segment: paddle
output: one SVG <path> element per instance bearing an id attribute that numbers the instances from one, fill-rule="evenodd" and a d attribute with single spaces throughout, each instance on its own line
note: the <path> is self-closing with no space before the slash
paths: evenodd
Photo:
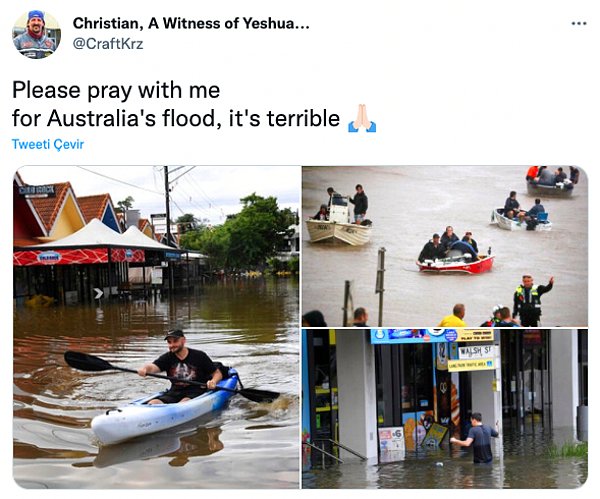
<path id="1" fill-rule="evenodd" d="M 103 359 L 95 356 L 73 351 L 66 351 L 64 355 L 65 360 L 68 365 L 74 368 L 85 371 L 95 371 L 116 370 L 138 374 L 136 370 L 115 366 Z M 248 399 L 255 402 L 271 402 L 279 397 L 280 393 L 262 390 L 244 388 L 239 390 L 218 386 L 214 390 L 220 390 L 239 394 Z M 163 375 L 148 373 L 147 376 L 173 381 L 183 381 L 179 379 Z M 186 383 L 207 388 L 207 384 L 194 381 L 186 381 Z"/>

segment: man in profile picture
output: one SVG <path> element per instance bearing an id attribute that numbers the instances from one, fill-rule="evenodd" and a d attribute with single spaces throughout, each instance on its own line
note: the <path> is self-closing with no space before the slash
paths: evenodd
<path id="1" fill-rule="evenodd" d="M 34 59 L 44 58 L 52 54 L 56 49 L 54 41 L 47 36 L 45 26 L 44 12 L 37 10 L 31 10 L 28 14 L 27 28 L 25 32 L 13 39 L 15 46 L 20 53 L 26 57 Z"/>

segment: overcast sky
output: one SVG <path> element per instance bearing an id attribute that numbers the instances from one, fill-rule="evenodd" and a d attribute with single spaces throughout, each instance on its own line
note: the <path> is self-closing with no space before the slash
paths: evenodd
<path id="1" fill-rule="evenodd" d="M 211 224 L 220 224 L 224 222 L 226 215 L 239 212 L 241 208 L 239 199 L 255 192 L 263 197 L 276 196 L 280 208 L 290 207 L 294 211 L 299 208 L 300 190 L 300 166 L 175 166 L 169 166 L 169 178 L 171 185 L 171 218 L 175 219 L 184 213 L 192 213 L 200 219 L 209 219 Z M 18 170 L 25 183 L 35 185 L 70 181 L 76 196 L 109 193 L 115 206 L 128 196 L 134 197 L 133 208 L 141 210 L 141 217 L 150 218 L 151 213 L 165 213 L 164 179 L 163 166 L 24 166 Z"/>

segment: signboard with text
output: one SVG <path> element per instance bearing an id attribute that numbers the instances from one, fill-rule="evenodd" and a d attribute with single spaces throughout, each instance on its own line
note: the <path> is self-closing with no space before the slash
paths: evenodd
<path id="1" fill-rule="evenodd" d="M 485 359 L 468 359 L 448 360 L 448 370 L 451 372 L 474 371 L 485 370 L 491 370 L 495 369 L 495 362 L 493 358 L 489 358 Z"/>
<path id="2" fill-rule="evenodd" d="M 438 328 L 416 329 L 407 328 L 403 329 L 371 329 L 371 344 L 399 344 L 422 343 L 459 342 L 488 342 L 493 341 L 494 336 L 493 329 L 456 329 Z"/>
<path id="3" fill-rule="evenodd" d="M 466 359 L 478 359 L 491 358 L 496 356 L 496 350 L 494 345 L 474 345 L 470 346 L 458 347 L 459 359 L 463 360 Z"/>
<path id="4" fill-rule="evenodd" d="M 405 448 L 404 427 L 382 427 L 378 429 L 380 455 L 379 459 L 381 463 L 401 461 L 405 458 Z"/>

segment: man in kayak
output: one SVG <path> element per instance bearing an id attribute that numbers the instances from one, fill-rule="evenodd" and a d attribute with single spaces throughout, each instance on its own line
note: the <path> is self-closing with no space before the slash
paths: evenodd
<path id="1" fill-rule="evenodd" d="M 154 404 L 186 402 L 200 395 L 208 390 L 214 389 L 219 381 L 223 379 L 221 372 L 205 352 L 186 347 L 186 339 L 184 333 L 180 330 L 172 330 L 167 332 L 165 339 L 168 344 L 169 351 L 151 363 L 145 365 L 137 370 L 138 374 L 143 377 L 149 374 L 155 374 L 166 370 L 168 377 L 178 378 L 177 382 L 173 380 L 169 390 L 158 398 L 151 400 L 148 404 Z M 206 388 L 186 383 L 186 381 L 194 381 L 206 384 Z"/>
<path id="2" fill-rule="evenodd" d="M 477 464 L 487 464 L 493 462 L 493 456 L 491 448 L 491 437 L 497 438 L 499 435 L 498 431 L 482 423 L 482 418 L 481 413 L 473 412 L 471 416 L 471 428 L 465 441 L 451 437 L 449 441 L 462 447 L 473 446 L 473 461 Z M 495 424 L 498 428 L 498 423 Z"/>
<path id="3" fill-rule="evenodd" d="M 514 304 L 512 318 L 519 316 L 522 327 L 537 327 L 541 314 L 541 295 L 546 293 L 552 290 L 554 281 L 554 277 L 550 277 L 548 285 L 534 285 L 532 275 L 523 275 L 522 280 L 522 284 L 517 287 L 514 296 Z"/>
<path id="4" fill-rule="evenodd" d="M 430 241 L 426 243 L 421 252 L 417 260 L 422 263 L 426 260 L 435 260 L 446 257 L 446 251 L 441 243 L 439 234 L 435 233 Z"/>

